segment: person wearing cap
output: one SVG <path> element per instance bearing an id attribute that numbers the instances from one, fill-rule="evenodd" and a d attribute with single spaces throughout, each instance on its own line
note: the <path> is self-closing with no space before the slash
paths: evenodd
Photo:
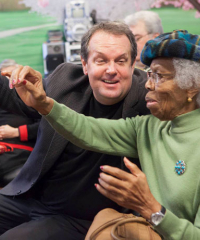
<path id="1" fill-rule="evenodd" d="M 22 80 L 27 96 L 25 102 L 33 107 L 64 137 L 80 147 L 91 150 L 115 155 L 131 157 L 139 157 L 142 171 L 125 157 L 124 162 L 130 173 L 125 172 L 117 168 L 106 165 L 100 167 L 102 171 L 98 181 L 95 185 L 98 191 L 121 206 L 135 210 L 153 225 L 155 229 L 164 239 L 177 240 L 200 240 L 200 166 L 199 161 L 200 149 L 197 145 L 200 139 L 200 36 L 190 34 L 184 30 L 177 30 L 170 33 L 163 34 L 154 39 L 147 42 L 141 54 L 141 61 L 152 69 L 148 73 L 146 103 L 152 115 L 142 116 L 117 120 L 97 119 L 79 114 L 67 107 L 46 96 L 42 88 L 26 80 Z M 15 87 L 20 87 L 22 83 L 17 83 Z"/>

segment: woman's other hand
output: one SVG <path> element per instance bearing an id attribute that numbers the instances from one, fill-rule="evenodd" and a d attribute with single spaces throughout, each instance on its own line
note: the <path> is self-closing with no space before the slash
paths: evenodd
<path id="1" fill-rule="evenodd" d="M 124 162 L 126 166 L 130 171 L 130 174 L 120 169 L 106 165 L 101 167 L 102 172 L 100 173 L 99 184 L 95 184 L 98 191 L 102 194 L 115 202 L 119 205 L 123 207 L 137 211 L 142 216 L 149 221 L 151 214 L 160 211 L 161 207 L 160 203 L 156 201 L 149 188 L 147 181 L 146 176 L 136 165 L 131 162 L 126 158 L 124 158 Z"/>

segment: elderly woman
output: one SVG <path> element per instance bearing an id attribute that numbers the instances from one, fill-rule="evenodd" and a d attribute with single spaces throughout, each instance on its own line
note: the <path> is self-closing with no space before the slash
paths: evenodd
<path id="1" fill-rule="evenodd" d="M 30 82 L 24 82 L 25 87 L 39 100 L 32 106 L 45 115 L 51 110 L 45 117 L 59 133 L 80 147 L 110 154 L 131 157 L 139 157 L 143 172 L 135 165 L 125 158 L 124 163 L 130 169 L 130 173 L 108 166 L 102 166 L 98 185 L 95 184 L 97 190 L 120 205 L 135 210 L 152 223 L 156 230 L 164 239 L 183 240 L 200 240 L 200 212 L 199 208 L 200 202 L 200 166 L 199 162 L 200 150 L 196 145 L 200 140 L 200 111 L 199 107 L 200 101 L 200 36 L 192 35 L 185 31 L 174 31 L 170 33 L 164 34 L 146 43 L 140 58 L 144 64 L 150 66 L 146 87 L 149 91 L 146 96 L 147 106 L 150 110 L 152 115 L 116 120 L 95 119 L 78 114 L 63 105 L 61 105 L 45 96 L 41 97 L 35 92 L 34 87 Z"/>

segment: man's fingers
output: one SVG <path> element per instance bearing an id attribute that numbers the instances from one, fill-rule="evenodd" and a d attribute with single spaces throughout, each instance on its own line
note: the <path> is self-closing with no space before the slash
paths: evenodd
<path id="1" fill-rule="evenodd" d="M 3 70 L 5 71 L 1 71 L 1 75 L 4 76 L 5 76 L 9 78 L 10 78 L 10 77 L 12 73 L 11 71 Z"/>
<path id="2" fill-rule="evenodd" d="M 5 72 L 1 72 L 1 75 L 6 77 L 8 80 L 9 81 L 10 80 L 11 72 L 7 72 L 3 71 Z"/>

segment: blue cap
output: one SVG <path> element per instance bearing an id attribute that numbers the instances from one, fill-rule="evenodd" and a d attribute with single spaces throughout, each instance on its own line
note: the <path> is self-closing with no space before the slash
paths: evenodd
<path id="1" fill-rule="evenodd" d="M 198 35 L 194 35 L 187 32 L 189 31 L 183 30 L 174 30 L 173 32 L 167 33 L 162 34 L 152 40 L 149 40 L 145 45 L 141 53 L 141 62 L 146 65 L 150 67 L 152 60 L 158 57 L 171 57 L 182 58 L 194 61 L 200 62 L 200 36 Z"/>

